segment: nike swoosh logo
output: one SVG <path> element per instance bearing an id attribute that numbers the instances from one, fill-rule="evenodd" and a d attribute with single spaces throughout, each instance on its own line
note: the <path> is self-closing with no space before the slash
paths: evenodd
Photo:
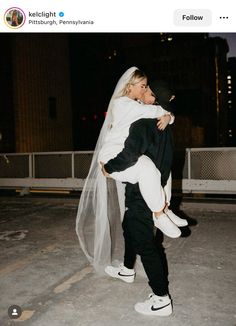
<path id="1" fill-rule="evenodd" d="M 160 310 L 170 305 L 172 303 L 170 303 L 166 305 L 158 308 L 156 308 L 153 306 L 151 306 L 151 310 L 154 311 Z"/>
<path id="2" fill-rule="evenodd" d="M 136 275 L 134 274 L 130 275 L 126 275 L 122 274 L 119 272 L 118 271 L 118 275 L 124 277 L 128 277 Z"/>

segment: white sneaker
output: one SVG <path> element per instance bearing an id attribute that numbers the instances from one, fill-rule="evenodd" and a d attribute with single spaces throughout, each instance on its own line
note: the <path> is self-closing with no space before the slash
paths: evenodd
<path id="1" fill-rule="evenodd" d="M 153 213 L 153 217 L 154 225 L 164 233 L 162 234 L 164 234 L 171 238 L 176 238 L 180 237 L 181 233 L 180 229 L 173 223 L 165 213 L 164 213 L 159 216 L 160 217 L 155 217 Z"/>
<path id="2" fill-rule="evenodd" d="M 135 274 L 136 274 L 134 270 L 135 269 L 130 269 L 126 268 L 123 264 L 120 264 L 119 267 L 107 266 L 105 269 L 105 271 L 109 276 L 123 280 L 125 282 L 130 283 L 134 282 Z"/>
<path id="3" fill-rule="evenodd" d="M 186 219 L 183 219 L 179 217 L 175 214 L 171 211 L 173 210 L 168 209 L 165 213 L 172 221 L 175 224 L 179 227 L 183 227 L 188 225 L 188 223 Z"/>
<path id="4" fill-rule="evenodd" d="M 163 297 L 158 296 L 153 294 L 149 294 L 149 299 L 144 302 L 135 304 L 134 309 L 138 312 L 145 315 L 162 316 L 168 316 L 172 314 L 172 306 L 170 297 L 167 295 Z"/>

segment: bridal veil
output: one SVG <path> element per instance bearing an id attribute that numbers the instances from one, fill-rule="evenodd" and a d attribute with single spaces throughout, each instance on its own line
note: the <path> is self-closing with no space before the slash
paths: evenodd
<path id="1" fill-rule="evenodd" d="M 117 84 L 110 101 L 105 119 L 99 135 L 92 159 L 88 175 L 84 184 L 79 203 L 76 221 L 76 232 L 78 236 L 81 248 L 89 261 L 93 266 L 97 272 L 103 272 L 105 266 L 109 264 L 116 259 L 123 259 L 123 238 L 121 224 L 123 217 L 125 208 L 124 203 L 125 196 L 124 195 L 125 185 L 119 182 L 104 177 L 98 162 L 98 156 L 112 121 L 112 114 L 113 102 L 115 98 L 122 96 L 122 92 L 125 86 L 129 81 L 133 73 L 137 68 L 132 66 L 122 75 Z"/>

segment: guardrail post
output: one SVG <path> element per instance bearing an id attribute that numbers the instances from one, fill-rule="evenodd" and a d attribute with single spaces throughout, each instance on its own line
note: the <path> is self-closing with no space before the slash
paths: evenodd
<path id="1" fill-rule="evenodd" d="M 191 177 L 191 150 L 189 147 L 187 150 L 187 160 L 188 174 L 188 178 L 190 181 Z"/>
<path id="2" fill-rule="evenodd" d="M 32 178 L 33 173 L 32 168 L 33 168 L 32 165 L 32 154 L 29 154 L 29 178 Z"/>
<path id="3" fill-rule="evenodd" d="M 71 169 L 71 175 L 74 180 L 75 175 L 74 166 L 74 152 L 72 152 L 71 156 L 72 154 L 71 159 L 71 167 L 72 171 Z"/>

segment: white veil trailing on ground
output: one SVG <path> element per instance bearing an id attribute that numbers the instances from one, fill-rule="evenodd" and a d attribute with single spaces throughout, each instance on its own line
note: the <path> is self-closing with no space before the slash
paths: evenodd
<path id="1" fill-rule="evenodd" d="M 112 122 L 112 114 L 113 102 L 115 98 L 122 96 L 122 92 L 137 67 L 131 67 L 122 75 L 117 84 L 109 104 L 105 120 L 101 129 L 94 152 L 89 172 L 84 185 L 79 204 L 76 220 L 76 232 L 78 236 L 81 248 L 89 261 L 93 266 L 97 272 L 103 272 L 105 266 L 109 264 L 116 259 L 122 259 L 123 251 L 123 240 L 121 224 L 125 209 L 124 202 L 125 197 L 124 194 L 125 185 L 110 179 L 105 178 L 98 163 L 98 156 Z"/>

